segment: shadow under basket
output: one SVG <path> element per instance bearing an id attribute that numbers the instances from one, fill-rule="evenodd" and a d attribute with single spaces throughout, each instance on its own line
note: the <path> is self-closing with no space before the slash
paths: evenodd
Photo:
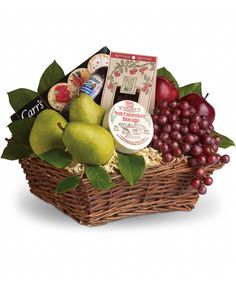
<path id="1" fill-rule="evenodd" d="M 60 194 L 56 194 L 54 191 L 57 183 L 65 177 L 73 175 L 64 169 L 58 169 L 36 157 L 32 157 L 20 160 L 20 163 L 26 175 L 26 179 L 28 180 L 31 192 L 43 200 L 53 205 L 60 210 L 73 218 L 81 224 L 92 226 L 103 224 L 112 221 L 132 216 L 171 211 L 189 211 L 193 209 L 199 197 L 198 191 L 189 185 L 194 175 L 194 168 L 192 168 L 183 160 L 178 160 L 174 162 L 146 169 L 143 178 L 132 188 L 121 175 L 115 174 L 111 177 L 116 186 L 109 190 L 98 190 L 92 187 L 86 178 L 82 179 L 79 186 L 66 193 Z M 204 168 L 208 174 L 212 174 L 214 170 L 222 167 L 221 163 Z"/>

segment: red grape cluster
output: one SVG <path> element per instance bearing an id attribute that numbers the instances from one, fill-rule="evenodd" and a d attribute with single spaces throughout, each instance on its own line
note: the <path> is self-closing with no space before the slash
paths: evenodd
<path id="1" fill-rule="evenodd" d="M 206 194 L 206 186 L 211 185 L 213 181 L 211 177 L 206 175 L 203 167 L 206 165 L 210 165 L 221 162 L 222 163 L 229 163 L 229 155 L 221 155 L 217 153 L 220 142 L 221 141 L 219 136 L 213 136 L 213 125 L 210 124 L 206 116 L 199 116 L 194 108 L 186 101 L 174 101 L 170 102 L 162 101 L 155 109 L 152 116 L 154 127 L 154 134 L 151 146 L 161 152 L 164 162 L 171 162 L 175 157 L 179 157 L 183 155 L 189 156 L 188 162 L 190 166 L 197 168 L 196 172 L 196 176 L 192 181 L 192 187 L 197 188 L 200 194 Z"/>

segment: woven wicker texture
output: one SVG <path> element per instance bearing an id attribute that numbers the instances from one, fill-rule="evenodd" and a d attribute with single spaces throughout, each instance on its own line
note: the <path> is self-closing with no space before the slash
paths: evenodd
<path id="1" fill-rule="evenodd" d="M 69 172 L 63 169 L 58 169 L 35 157 L 32 158 L 20 160 L 20 163 L 26 175 L 32 193 L 70 216 L 80 223 L 91 226 L 102 224 L 127 217 L 138 215 L 169 211 L 181 211 L 193 209 L 199 197 L 198 192 L 189 185 L 194 175 L 193 168 L 189 167 L 184 160 L 174 162 L 156 167 L 146 169 L 144 177 L 132 188 L 123 177 L 118 174 L 113 175 L 112 179 L 116 186 L 109 190 L 103 191 L 92 188 L 86 178 L 82 179 L 80 185 L 76 188 L 66 193 L 60 194 L 55 194 L 54 191 L 57 183 L 64 177 L 71 175 Z M 222 165 L 214 165 L 205 169 L 211 175 L 215 169 L 219 169 Z"/>

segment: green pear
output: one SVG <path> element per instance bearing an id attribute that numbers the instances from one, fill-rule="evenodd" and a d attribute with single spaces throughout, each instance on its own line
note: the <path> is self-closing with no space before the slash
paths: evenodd
<path id="1" fill-rule="evenodd" d="M 75 122 L 80 122 L 90 124 L 94 124 L 101 125 L 103 117 L 105 113 L 105 111 L 102 107 L 95 103 L 93 99 L 88 95 L 84 93 L 83 93 L 78 97 L 76 97 L 71 101 L 69 115 L 69 120 Z"/>
<path id="2" fill-rule="evenodd" d="M 63 141 L 69 153 L 78 161 L 85 164 L 92 165 L 102 165 L 107 163 L 113 154 L 114 150 L 114 143 L 113 138 L 109 132 L 101 126 L 82 123 L 80 122 L 69 122 L 66 126 L 63 135 Z"/>
<path id="3" fill-rule="evenodd" d="M 66 127 L 67 121 L 59 113 L 53 110 L 46 109 L 39 114 L 36 119 L 30 133 L 29 141 L 33 151 L 37 155 L 39 155 L 54 148 L 60 148 L 64 149 L 65 147 L 63 143 L 62 138 L 63 132 L 61 128 L 59 128 L 58 123 L 60 123 L 62 127 Z"/>

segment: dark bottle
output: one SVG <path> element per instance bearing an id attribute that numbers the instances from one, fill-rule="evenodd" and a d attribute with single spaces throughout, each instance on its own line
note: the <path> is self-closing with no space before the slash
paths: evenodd
<path id="1" fill-rule="evenodd" d="M 108 67 L 100 67 L 102 68 L 97 69 L 81 87 L 79 92 L 78 96 L 83 93 L 84 93 L 90 96 L 96 103 L 100 105 L 103 89 L 107 73 Z M 64 116 L 68 121 L 69 116 L 70 103 L 70 101 L 64 108 L 61 113 L 63 117 Z"/>
<path id="2" fill-rule="evenodd" d="M 90 96 L 96 103 L 100 104 L 101 98 L 102 93 L 105 80 L 107 72 L 108 67 L 101 67 L 92 74 L 89 78 L 82 86 L 80 89 L 80 93 L 84 93 Z"/>

